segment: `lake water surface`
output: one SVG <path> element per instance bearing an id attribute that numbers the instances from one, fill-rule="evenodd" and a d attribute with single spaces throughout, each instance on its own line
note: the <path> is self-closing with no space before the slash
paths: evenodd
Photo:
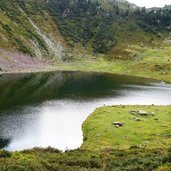
<path id="1" fill-rule="evenodd" d="M 108 74 L 96 73 L 68 72 L 53 72 L 51 73 L 19 74 L 4 75 L 0 77 L 0 148 L 4 148 L 8 150 L 21 150 L 36 147 L 44 147 L 51 146 L 62 150 L 79 148 L 83 141 L 81 126 L 83 122 L 97 107 L 105 105 L 126 104 L 143 104 L 147 105 L 151 104 L 162 105 L 171 105 L 171 85 L 150 80 L 134 77 Z"/>

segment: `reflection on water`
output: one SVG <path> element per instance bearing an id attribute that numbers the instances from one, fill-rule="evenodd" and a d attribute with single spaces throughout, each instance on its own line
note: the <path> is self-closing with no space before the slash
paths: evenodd
<path id="1" fill-rule="evenodd" d="M 65 150 L 66 148 L 73 149 L 78 148 L 82 142 L 82 135 L 81 126 L 83 122 L 87 117 L 95 108 L 103 105 L 124 104 L 171 104 L 171 86 L 167 84 L 154 82 L 148 80 L 132 77 L 122 76 L 107 74 L 71 72 L 55 72 L 53 73 L 26 74 L 10 75 L 0 77 L 0 148 L 5 148 L 9 150 L 20 150 L 39 146 L 40 147 L 45 147 L 50 146 Z"/>

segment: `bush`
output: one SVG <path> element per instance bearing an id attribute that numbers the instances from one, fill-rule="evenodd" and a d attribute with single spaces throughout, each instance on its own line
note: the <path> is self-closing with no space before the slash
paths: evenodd
<path id="1" fill-rule="evenodd" d="M 0 158 L 7 158 L 11 156 L 11 153 L 5 150 L 0 150 Z"/>

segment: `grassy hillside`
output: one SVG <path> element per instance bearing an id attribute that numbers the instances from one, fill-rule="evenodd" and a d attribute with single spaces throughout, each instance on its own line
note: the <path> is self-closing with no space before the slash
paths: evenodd
<path id="1" fill-rule="evenodd" d="M 5 1 L 1 0 L 0 3 L 0 34 L 1 40 L 0 45 L 1 49 L 14 50 L 33 56 L 55 56 L 62 57 L 62 46 L 64 42 L 68 45 L 68 49 L 73 47 L 77 48 L 77 43 L 84 47 L 85 51 L 91 51 L 92 53 L 105 53 L 109 59 L 115 58 L 128 59 L 129 54 L 126 50 L 127 46 L 131 44 L 142 44 L 150 46 L 155 46 L 158 41 L 162 44 L 162 42 L 169 33 L 171 20 L 170 13 L 170 8 L 166 8 L 155 10 L 147 10 L 143 8 L 139 8 L 125 1 L 120 1 L 110 0 L 106 1 L 100 0 L 84 0 L 80 1 L 74 0 L 71 1 L 67 0 L 51 0 L 47 1 L 43 0 L 38 1 L 32 0 L 16 1 L 18 0 L 9 0 Z"/>
<path id="2" fill-rule="evenodd" d="M 40 58 L 46 57 L 51 58 L 56 57 L 61 58 L 61 48 L 64 41 L 58 30 L 58 27 L 54 23 L 52 19 L 49 15 L 40 4 L 33 1 L 23 1 L 9 0 L 5 1 L 1 0 L 0 3 L 0 39 L 1 37 L 0 45 L 1 51 L 6 50 L 6 51 L 19 52 L 34 57 L 36 56 Z M 51 46 L 54 45 L 54 47 Z"/>
<path id="3" fill-rule="evenodd" d="M 170 34 L 171 28 L 171 9 L 169 5 L 161 9 L 157 8 L 147 9 L 143 8 L 139 8 L 125 1 L 110 0 L 106 1 L 102 0 L 84 0 L 80 1 L 74 0 L 51 0 L 47 1 L 43 0 L 22 0 L 24 1 L 10 0 L 5 1 L 0 0 L 0 63 L 0 72 L 17 72 L 27 71 L 25 72 L 36 71 L 32 64 L 36 67 L 37 63 L 32 60 L 38 61 L 39 70 L 45 66 L 45 70 L 57 70 L 62 69 L 71 70 L 98 71 L 136 75 L 146 77 L 150 77 L 170 82 L 171 78 L 170 71 L 171 66 L 169 53 L 171 40 Z M 10 50 L 14 55 L 9 54 Z M 24 54 L 24 59 L 20 53 Z"/>
<path id="4" fill-rule="evenodd" d="M 147 46 L 135 45 L 129 45 L 126 49 L 127 52 L 131 54 L 128 60 L 121 60 L 113 58 L 113 59 L 106 60 L 106 56 L 104 55 L 99 55 L 95 57 L 93 57 L 89 54 L 84 55 L 82 59 L 81 57 L 75 59 L 74 61 L 69 63 L 57 64 L 53 66 L 53 69 L 70 70 L 89 71 L 104 72 L 122 74 L 138 76 L 142 77 L 151 78 L 164 81 L 170 83 L 171 83 L 171 62 L 170 64 L 171 58 L 170 53 L 171 49 L 169 44 L 164 44 L 161 46 L 151 47 Z"/>

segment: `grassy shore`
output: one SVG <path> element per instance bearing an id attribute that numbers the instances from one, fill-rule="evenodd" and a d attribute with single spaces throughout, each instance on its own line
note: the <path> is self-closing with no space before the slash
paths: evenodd
<path id="1" fill-rule="evenodd" d="M 124 74 L 128 75 L 137 76 L 148 78 L 152 78 L 157 80 L 161 80 L 166 82 L 171 83 L 171 58 L 170 54 L 171 52 L 171 48 L 167 47 L 162 49 L 159 49 L 155 48 L 155 49 L 135 47 L 129 47 L 133 49 L 134 49 L 135 53 L 138 51 L 142 51 L 137 58 L 138 59 L 120 60 L 115 60 L 109 61 L 100 56 L 93 58 L 90 56 L 85 57 L 87 58 L 81 59 L 77 59 L 71 62 L 58 65 L 54 66 L 56 68 L 64 70 L 73 70 L 86 71 L 105 72 L 119 74 Z"/>
<path id="2" fill-rule="evenodd" d="M 84 142 L 80 149 L 69 151 L 63 153 L 56 149 L 50 148 L 45 149 L 37 148 L 20 152 L 14 152 L 0 151 L 0 170 L 4 171 L 9 170 L 13 171 L 14 170 L 20 171 L 27 170 L 38 170 L 45 171 L 49 170 L 72 171 L 98 171 L 108 171 L 112 170 L 117 171 L 125 170 L 130 171 L 144 171 L 148 170 L 163 171 L 170 171 L 171 167 L 170 163 L 171 161 L 170 137 L 171 117 L 171 106 L 113 106 L 109 107 L 102 107 L 97 109 L 83 124 Z M 148 116 L 140 116 L 137 114 L 130 114 L 129 110 L 144 110 L 148 112 Z M 117 127 L 111 123 L 116 122 L 124 123 L 123 127 L 115 128 Z"/>
<path id="3" fill-rule="evenodd" d="M 95 58 L 89 57 L 86 59 L 78 59 L 70 62 L 56 63 L 52 65 L 48 65 L 45 67 L 41 69 L 32 69 L 16 70 L 18 69 L 11 71 L 0 71 L 0 75 L 18 73 L 32 73 L 41 72 L 62 71 L 73 71 L 94 72 L 102 72 L 116 74 L 121 74 L 125 75 L 136 76 L 144 78 L 150 78 L 169 83 L 171 83 L 171 65 L 170 63 L 166 64 L 157 64 L 150 62 L 146 61 L 142 62 L 132 61 L 131 60 L 125 61 L 120 60 L 112 61 L 106 61 L 108 60 L 101 58 L 103 57 Z"/>
<path id="4" fill-rule="evenodd" d="M 82 71 L 87 72 L 91 71 L 96 72 L 104 72 L 118 74 L 122 74 L 142 77 L 146 78 L 150 78 L 171 83 L 171 47 L 162 45 L 161 47 L 142 47 L 138 45 L 132 45 L 127 48 L 127 51 L 131 54 L 129 58 L 126 60 L 107 60 L 107 58 L 113 59 L 112 58 L 112 51 L 108 54 L 103 56 L 103 55 L 92 56 L 92 54 L 87 54 L 83 55 L 79 52 L 77 53 L 75 52 L 74 58 L 68 62 L 48 64 L 40 69 L 30 69 L 28 68 L 24 70 L 3 71 L 0 71 L 0 74 L 15 73 L 23 73 L 40 72 L 61 71 L 65 70 L 66 71 Z"/>
<path id="5" fill-rule="evenodd" d="M 98 150 L 103 148 L 126 149 L 130 149 L 131 147 L 148 148 L 146 149 L 158 148 L 167 149 L 171 144 L 170 140 L 171 118 L 171 106 L 112 106 L 110 107 L 103 107 L 99 108 L 91 115 L 89 117 L 83 124 L 84 142 L 81 148 L 92 150 L 90 149 Z M 142 116 L 138 114 L 130 114 L 130 111 L 140 111 L 144 110 L 149 114 L 146 116 Z M 112 122 L 118 122 L 123 123 L 123 127 L 118 128 L 113 125 Z"/>

